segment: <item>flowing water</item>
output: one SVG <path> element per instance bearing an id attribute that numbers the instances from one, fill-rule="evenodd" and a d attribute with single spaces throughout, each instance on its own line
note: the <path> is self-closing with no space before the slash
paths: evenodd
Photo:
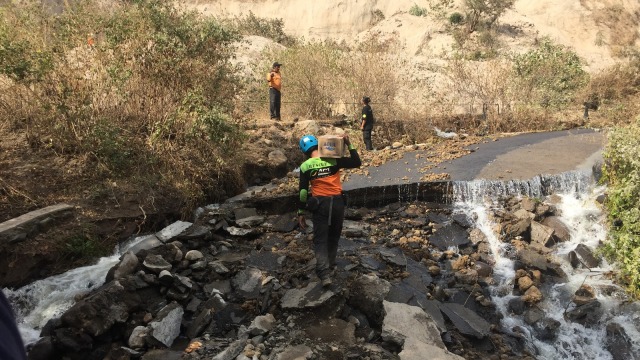
<path id="1" fill-rule="evenodd" d="M 75 303 L 75 299 L 96 289 L 103 285 L 106 275 L 110 268 L 117 264 L 121 255 L 145 237 L 141 237 L 116 248 L 113 255 L 101 258 L 96 264 L 70 270 L 64 273 L 40 280 L 34 282 L 16 290 L 2 289 L 12 305 L 16 314 L 19 330 L 26 345 L 34 343 L 40 338 L 40 330 L 49 320 L 60 316 Z"/>
<path id="2" fill-rule="evenodd" d="M 607 275 L 613 268 L 604 261 L 598 269 L 573 269 L 567 258 L 568 253 L 576 248 L 577 244 L 583 244 L 593 250 L 602 242 L 606 241 L 606 229 L 604 225 L 604 215 L 596 201 L 597 196 L 603 194 L 605 188 L 594 186 L 589 173 L 572 172 L 552 177 L 538 177 L 528 181 L 474 181 L 454 184 L 455 209 L 459 212 L 465 213 L 475 220 L 477 226 L 487 237 L 494 259 L 494 276 L 495 284 L 491 289 L 492 299 L 503 316 L 502 325 L 505 330 L 523 333 L 528 342 L 528 346 L 538 359 L 548 360 L 557 359 L 592 359 L 602 360 L 613 359 L 612 354 L 605 347 L 606 325 L 613 321 L 622 326 L 631 340 L 636 352 L 639 348 L 640 333 L 633 324 L 634 319 L 628 314 L 621 314 L 618 310 L 620 305 L 626 298 L 624 291 L 611 282 Z M 562 268 L 567 275 L 566 283 L 544 284 L 541 288 L 544 298 L 538 305 L 545 315 L 558 321 L 560 325 L 555 340 L 542 341 L 535 337 L 535 332 L 520 316 L 511 314 L 508 308 L 508 301 L 517 296 L 513 294 L 515 274 L 514 265 L 514 252 L 508 243 L 501 242 L 494 231 L 496 225 L 491 215 L 497 208 L 497 197 L 523 195 L 540 199 L 552 193 L 559 195 L 561 201 L 556 205 L 561 213 L 560 217 L 570 230 L 571 240 L 558 245 L 553 249 L 552 256 L 559 260 Z M 607 289 L 607 291 L 597 291 L 596 297 L 604 309 L 604 314 L 596 326 L 589 327 L 564 319 L 564 313 L 571 303 L 572 296 L 584 283 L 596 289 Z"/>

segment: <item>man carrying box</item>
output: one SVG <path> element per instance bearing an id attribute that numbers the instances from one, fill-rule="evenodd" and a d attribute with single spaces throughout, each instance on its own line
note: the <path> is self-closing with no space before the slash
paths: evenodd
<path id="1" fill-rule="evenodd" d="M 300 149 L 309 158 L 300 165 L 298 222 L 302 229 L 306 229 L 306 224 L 304 214 L 305 209 L 312 213 L 314 250 L 316 258 L 316 272 L 325 287 L 332 284 L 331 274 L 335 266 L 339 239 L 343 227 L 345 204 L 340 177 L 340 168 L 357 168 L 361 166 L 361 160 L 357 151 L 350 142 L 347 135 L 343 136 L 344 145 L 349 149 L 350 157 L 341 157 L 335 158 L 321 157 L 318 147 L 318 139 L 312 135 L 305 135 L 299 142 Z M 311 191 L 311 196 L 309 196 L 309 187 Z"/>

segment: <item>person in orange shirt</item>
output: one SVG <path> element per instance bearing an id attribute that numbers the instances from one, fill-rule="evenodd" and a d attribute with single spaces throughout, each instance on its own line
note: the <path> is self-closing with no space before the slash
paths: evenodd
<path id="1" fill-rule="evenodd" d="M 317 138 L 312 135 L 304 135 L 299 142 L 300 150 L 309 158 L 300 165 L 298 222 L 300 227 L 305 231 L 306 227 L 305 210 L 312 213 L 314 250 L 316 258 L 316 272 L 324 287 L 332 284 L 331 278 L 335 268 L 338 245 L 343 225 L 346 202 L 342 191 L 341 174 L 340 169 L 360 167 L 362 163 L 356 148 L 352 145 L 347 135 L 343 136 L 345 145 L 349 148 L 350 157 L 336 158 L 321 158 L 318 148 L 319 143 Z"/>
<path id="2" fill-rule="evenodd" d="M 280 120 L 281 118 L 280 112 L 281 104 L 281 91 L 282 81 L 280 71 L 281 64 L 276 61 L 273 65 L 271 70 L 267 76 L 267 80 L 269 87 L 270 114 L 271 120 Z"/>

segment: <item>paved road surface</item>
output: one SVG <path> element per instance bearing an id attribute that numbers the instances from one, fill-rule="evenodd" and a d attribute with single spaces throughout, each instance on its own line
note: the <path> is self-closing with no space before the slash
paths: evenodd
<path id="1" fill-rule="evenodd" d="M 604 133 L 586 129 L 564 131 L 524 134 L 475 145 L 471 147 L 475 152 L 449 162 L 443 163 L 431 170 L 432 173 L 449 173 L 451 180 L 460 180 L 465 181 L 477 179 L 499 180 L 528 179 L 541 174 L 551 175 L 590 167 L 601 158 L 604 138 Z M 344 185 L 345 190 L 373 186 L 418 182 L 424 173 L 417 171 L 427 165 L 424 159 L 416 159 L 417 152 L 409 152 L 401 159 L 387 163 L 377 168 L 369 168 L 369 176 L 355 174 L 350 176 Z"/>

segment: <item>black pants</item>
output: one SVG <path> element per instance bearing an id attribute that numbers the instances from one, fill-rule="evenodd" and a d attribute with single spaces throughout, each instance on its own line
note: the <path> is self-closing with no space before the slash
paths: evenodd
<path id="1" fill-rule="evenodd" d="M 314 235 L 313 240 L 316 259 L 316 273 L 322 280 L 330 276 L 331 268 L 336 264 L 336 260 L 338 245 L 343 226 L 345 206 L 344 198 L 341 196 L 317 197 L 311 197 L 309 200 L 310 203 L 308 207 L 312 212 L 313 229 Z"/>
<path id="2" fill-rule="evenodd" d="M 280 120 L 281 96 L 281 92 L 273 88 L 269 88 L 270 111 L 270 118 L 273 119 Z"/>
<path id="3" fill-rule="evenodd" d="M 372 130 L 363 130 L 363 139 L 365 144 L 366 150 L 373 150 L 372 142 L 371 138 Z"/>

